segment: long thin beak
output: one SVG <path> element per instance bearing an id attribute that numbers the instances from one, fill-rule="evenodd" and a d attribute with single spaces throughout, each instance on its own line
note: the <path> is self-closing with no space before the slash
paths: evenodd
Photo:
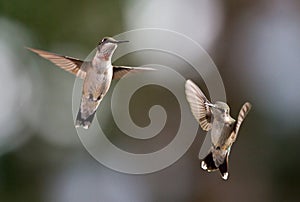
<path id="1" fill-rule="evenodd" d="M 215 108 L 215 105 L 210 103 L 205 103 L 205 105 Z"/>
<path id="2" fill-rule="evenodd" d="M 122 40 L 118 41 L 115 41 L 115 43 L 121 43 L 130 42 L 127 40 Z"/>

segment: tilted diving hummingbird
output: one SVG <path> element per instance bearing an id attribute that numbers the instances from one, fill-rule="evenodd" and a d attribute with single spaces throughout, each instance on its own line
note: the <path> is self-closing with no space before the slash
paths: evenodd
<path id="1" fill-rule="evenodd" d="M 94 57 L 91 61 L 83 61 L 72 57 L 60 55 L 53 53 L 41 50 L 30 48 L 26 48 L 31 51 L 36 53 L 42 57 L 50 61 L 61 68 L 71 73 L 84 80 L 83 84 L 81 101 L 79 111 L 76 118 L 75 127 L 80 127 L 81 125 L 84 129 L 88 129 L 91 124 L 94 117 L 97 109 L 101 101 L 106 94 L 110 87 L 112 79 L 118 79 L 120 78 L 129 72 L 134 72 L 144 70 L 154 70 L 151 68 L 129 67 L 127 66 L 113 66 L 111 60 L 113 54 L 117 47 L 119 43 L 130 42 L 128 41 L 120 41 L 110 37 L 104 37 L 98 44 L 96 53 Z"/>
<path id="2" fill-rule="evenodd" d="M 240 127 L 247 114 L 250 110 L 252 106 L 248 101 L 242 107 L 240 111 L 238 116 L 237 121 L 230 116 L 230 108 L 226 103 L 218 101 L 214 104 L 211 103 L 197 85 L 190 80 L 186 80 L 185 89 L 186 97 L 191 109 L 192 113 L 200 125 L 203 130 L 211 132 L 211 139 L 212 145 L 206 157 L 201 160 L 201 168 L 209 172 L 219 170 L 223 179 L 226 180 L 228 179 L 228 161 L 229 155 L 232 145 L 236 140 Z"/>

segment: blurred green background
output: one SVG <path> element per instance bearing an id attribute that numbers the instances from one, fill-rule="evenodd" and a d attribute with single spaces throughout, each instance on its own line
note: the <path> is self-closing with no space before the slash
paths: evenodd
<path id="1" fill-rule="evenodd" d="M 167 0 L 140 1 L 136 0 L 123 1 L 119 0 L 102 1 L 98 0 L 51 1 L 23 0 L 0 0 L 0 57 L 1 61 L 0 88 L 1 95 L 0 132 L 0 201 L 6 202 L 23 201 L 69 202 L 90 201 L 299 201 L 300 162 L 298 158 L 299 135 L 300 91 L 296 89 L 300 84 L 300 2 L 295 0 L 267 0 L 255 1 L 245 0 L 235 1 L 203 0 L 199 1 Z M 81 144 L 73 125 L 72 114 L 72 94 L 74 77 L 24 49 L 25 45 L 80 58 L 86 57 L 102 37 L 115 35 L 136 28 L 165 28 L 182 33 L 196 41 L 208 52 L 217 66 L 223 79 L 226 90 L 228 103 L 233 108 L 231 113 L 235 118 L 242 103 L 248 100 L 253 103 L 253 108 L 241 129 L 237 144 L 235 144 L 230 157 L 230 178 L 226 182 L 221 179 L 218 173 L 207 173 L 200 169 L 198 155 L 201 144 L 204 138 L 203 131 L 199 130 L 196 139 L 186 154 L 173 165 L 161 171 L 146 175 L 131 175 L 119 173 L 103 166 L 91 157 Z M 160 134 L 160 143 L 167 144 L 172 138 L 174 125 L 178 124 L 178 119 L 168 119 L 169 133 Z M 170 95 L 167 91 L 154 87 L 152 99 L 168 100 Z M 116 62 L 122 64 L 139 65 L 132 56 Z M 178 115 L 178 104 L 169 105 L 168 116 Z M 134 111 L 135 119 L 143 119 L 148 113 L 143 111 Z M 136 101 L 131 102 L 142 105 L 146 99 L 145 94 Z M 116 131 L 114 123 L 109 123 L 105 127 Z M 144 148 L 158 148 L 150 143 Z M 119 138 L 110 137 L 113 142 Z M 132 147 L 138 147 L 138 140 Z M 202 80 L 195 77 L 197 83 Z M 97 117 L 105 118 L 98 113 Z"/>

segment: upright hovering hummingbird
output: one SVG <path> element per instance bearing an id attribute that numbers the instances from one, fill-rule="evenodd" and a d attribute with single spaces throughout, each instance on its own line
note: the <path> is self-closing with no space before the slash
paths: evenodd
<path id="1" fill-rule="evenodd" d="M 187 80 L 185 86 L 185 91 L 188 102 L 189 102 L 192 113 L 199 123 L 203 130 L 211 132 L 211 139 L 212 145 L 209 151 L 207 156 L 201 161 L 201 168 L 210 172 L 215 170 L 219 170 L 224 180 L 228 180 L 228 161 L 230 150 L 232 145 L 235 141 L 237 137 L 239 129 L 241 125 L 247 114 L 251 108 L 251 104 L 247 102 L 243 105 L 239 113 L 237 121 L 230 116 L 230 108 L 226 103 L 218 101 L 214 104 L 213 104 L 207 99 L 202 91 L 191 80 Z"/>
<path id="2" fill-rule="evenodd" d="M 109 89 L 112 79 L 116 79 L 120 78 L 124 75 L 129 72 L 135 72 L 141 70 L 154 70 L 150 68 L 129 67 L 125 66 L 112 66 L 111 59 L 113 54 L 117 47 L 117 44 L 130 41 L 119 41 L 114 39 L 110 37 L 104 37 L 98 44 L 96 53 L 92 61 L 84 61 L 74 58 L 40 50 L 31 48 L 26 48 L 36 53 L 42 57 L 49 60 L 56 65 L 80 78 L 84 79 L 81 102 L 78 114 L 75 123 L 75 127 L 80 127 L 81 125 L 84 129 L 88 129 L 94 117 L 96 111 L 101 101 Z"/>

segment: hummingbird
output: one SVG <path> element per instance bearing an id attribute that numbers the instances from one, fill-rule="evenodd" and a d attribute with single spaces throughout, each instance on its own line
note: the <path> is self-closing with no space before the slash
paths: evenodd
<path id="1" fill-rule="evenodd" d="M 84 80 L 83 84 L 81 101 L 75 124 L 75 127 L 82 127 L 87 130 L 91 124 L 94 117 L 97 109 L 101 101 L 108 91 L 110 87 L 112 79 L 118 79 L 122 77 L 126 74 L 130 72 L 135 72 L 145 70 L 154 70 L 151 68 L 129 67 L 127 66 L 113 66 L 111 60 L 113 54 L 117 47 L 119 43 L 130 42 L 123 40 L 116 40 L 110 37 L 105 37 L 97 44 L 97 50 L 95 55 L 91 61 L 83 61 L 79 59 L 71 57 L 36 49 L 30 48 L 26 48 L 29 50 L 50 61 L 59 67 L 71 73 Z"/>
<path id="2" fill-rule="evenodd" d="M 214 104 L 209 101 L 204 94 L 197 85 L 190 80 L 186 80 L 185 89 L 186 97 L 191 109 L 192 113 L 204 131 L 210 131 L 211 135 L 211 139 L 212 145 L 206 157 L 202 159 L 200 165 L 203 170 L 207 170 L 209 172 L 219 170 L 221 175 L 224 180 L 228 180 L 228 160 L 231 148 L 233 144 L 236 140 L 240 127 L 247 114 L 250 110 L 252 106 L 249 102 L 245 103 L 240 110 L 237 121 L 230 116 L 230 107 L 226 103 L 219 101 L 215 102 Z"/>

